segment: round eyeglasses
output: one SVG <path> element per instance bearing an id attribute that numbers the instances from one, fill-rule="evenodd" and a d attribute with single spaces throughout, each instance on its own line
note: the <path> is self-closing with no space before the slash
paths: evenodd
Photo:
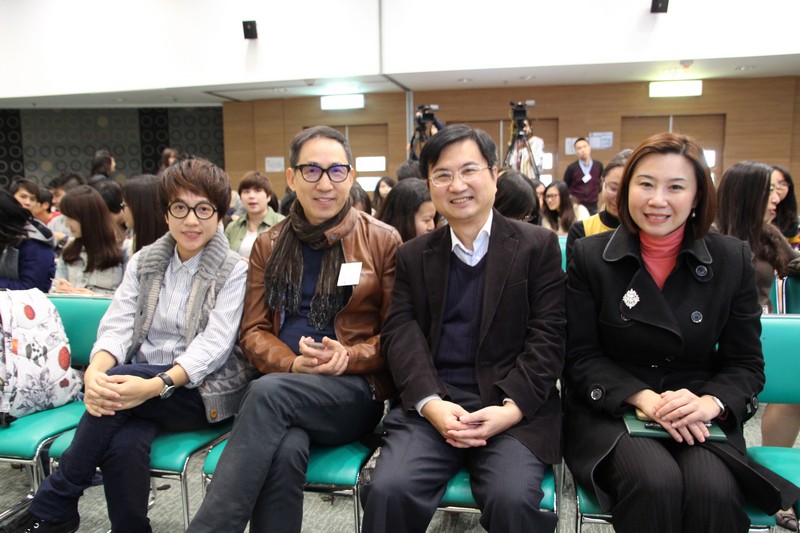
<path id="1" fill-rule="evenodd" d="M 192 207 L 189 206 L 182 201 L 175 201 L 169 205 L 168 210 L 169 214 L 175 218 L 179 219 L 183 219 L 187 217 L 190 211 L 194 213 L 195 217 L 200 220 L 207 220 L 213 217 L 217 210 L 210 202 L 201 202 Z"/>
<path id="2" fill-rule="evenodd" d="M 340 164 L 332 165 L 326 168 L 321 167 L 315 164 L 302 164 L 292 167 L 296 170 L 299 170 L 304 180 L 310 183 L 314 183 L 320 180 L 323 174 L 327 174 L 330 180 L 335 183 L 339 183 L 346 180 L 352 168 L 350 164 Z"/>
<path id="3" fill-rule="evenodd" d="M 447 170 L 441 170 L 434 173 L 428 178 L 433 185 L 439 187 L 444 187 L 451 184 L 456 174 L 458 174 L 462 181 L 467 182 L 475 178 L 484 170 L 491 168 L 487 166 L 472 165 L 468 165 L 454 172 Z"/>

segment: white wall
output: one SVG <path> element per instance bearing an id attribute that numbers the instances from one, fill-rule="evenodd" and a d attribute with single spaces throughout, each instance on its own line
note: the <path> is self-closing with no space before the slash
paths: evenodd
<path id="1" fill-rule="evenodd" d="M 644 61 L 789 54 L 800 52 L 800 40 L 796 36 L 796 25 L 800 17 L 800 0 L 671 0 L 668 15 L 649 14 L 650 0 L 329 0 L 0 0 L 0 98 L 242 83 L 430 71 Z M 243 39 L 242 20 L 257 20 L 259 39 L 254 42 Z"/>

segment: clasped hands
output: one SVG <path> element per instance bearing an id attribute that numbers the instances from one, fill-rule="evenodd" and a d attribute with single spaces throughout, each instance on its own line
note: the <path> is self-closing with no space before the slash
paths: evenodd
<path id="1" fill-rule="evenodd" d="M 324 336 L 321 343 L 316 343 L 312 337 L 300 337 L 299 347 L 300 353 L 293 361 L 291 367 L 291 373 L 305 373 L 337 376 L 343 374 L 347 369 L 349 362 L 349 355 L 346 348 L 336 340 Z"/>
<path id="2" fill-rule="evenodd" d="M 686 389 L 680 389 L 676 391 L 666 391 L 660 394 L 648 389 L 635 394 L 628 399 L 628 403 L 637 407 L 664 428 L 675 441 L 692 445 L 696 442 L 704 442 L 710 434 L 706 423 L 721 414 L 720 408 L 711 396 L 707 395 L 699 396 Z"/>
<path id="3" fill-rule="evenodd" d="M 430 400 L 422 408 L 422 414 L 452 447 L 463 448 L 485 446 L 490 438 L 506 430 L 522 420 L 523 414 L 517 405 L 513 402 L 507 402 L 501 406 L 488 406 L 471 413 L 455 403 L 444 400 Z"/>
<path id="4" fill-rule="evenodd" d="M 130 375 L 109 375 L 104 372 L 87 369 L 84 378 L 85 389 L 84 398 L 84 403 L 89 414 L 96 417 L 105 416 L 113 416 L 116 411 L 133 408 L 158 395 L 164 383 Z"/>

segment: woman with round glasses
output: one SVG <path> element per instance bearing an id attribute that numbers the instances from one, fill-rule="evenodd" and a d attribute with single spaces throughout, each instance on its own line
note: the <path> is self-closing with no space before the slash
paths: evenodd
<path id="1" fill-rule="evenodd" d="M 51 292 L 73 294 L 113 294 L 122 280 L 130 249 L 130 240 L 125 238 L 112 216 L 101 195 L 92 186 L 82 185 L 69 191 L 61 200 L 60 208 L 73 237 L 66 245 L 57 263 L 56 272 Z"/>
<path id="2" fill-rule="evenodd" d="M 547 186 L 544 194 L 545 204 L 542 210 L 542 225 L 547 228 L 555 232 L 560 236 L 567 236 L 570 228 L 575 221 L 584 220 L 590 216 L 588 211 L 582 204 L 574 204 L 570 196 L 569 189 L 566 183 L 562 181 L 554 181 Z"/>

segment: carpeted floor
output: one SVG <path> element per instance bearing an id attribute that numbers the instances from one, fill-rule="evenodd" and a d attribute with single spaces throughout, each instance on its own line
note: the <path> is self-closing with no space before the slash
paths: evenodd
<path id="1" fill-rule="evenodd" d="M 305 493 L 303 533 L 348 533 L 354 531 L 354 516 L 352 498 L 343 495 L 331 496 L 316 493 Z M 181 505 L 178 482 L 173 480 L 159 480 L 156 501 L 149 513 L 154 533 L 179 532 L 183 530 Z M 81 501 L 80 510 L 82 521 L 80 533 L 105 533 L 109 527 L 105 506 L 103 486 L 89 488 Z M 428 529 L 428 533 L 476 533 L 484 531 L 479 524 L 477 515 L 438 512 Z M 25 495 L 29 487 L 25 471 L 12 469 L 9 465 L 0 465 L 0 509 L 4 509 Z M 558 533 L 567 533 L 575 530 L 574 489 L 571 478 L 568 473 L 561 494 Z M 190 516 L 196 512 L 201 498 L 200 473 L 201 463 L 199 459 L 190 463 Z M 748 446 L 760 445 L 760 413 L 745 426 Z M 585 526 L 584 533 L 610 532 L 611 528 L 607 526 Z"/>

